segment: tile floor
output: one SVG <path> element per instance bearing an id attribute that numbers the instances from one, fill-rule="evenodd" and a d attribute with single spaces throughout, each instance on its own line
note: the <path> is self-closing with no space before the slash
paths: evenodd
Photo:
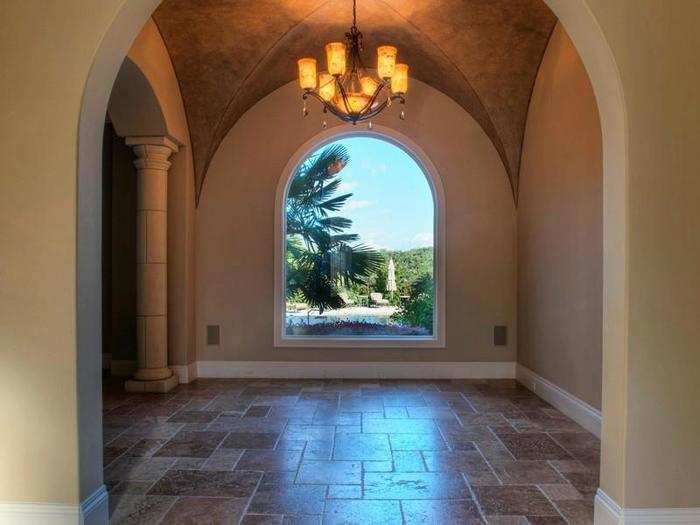
<path id="1" fill-rule="evenodd" d="M 110 493 L 111 523 L 156 524 L 395 524 L 592 524 L 593 498 L 598 484 L 599 440 L 512 380 L 466 381 L 272 380 L 199 380 L 167 394 L 126 394 L 118 381 L 104 381 L 104 449 L 105 481 Z"/>

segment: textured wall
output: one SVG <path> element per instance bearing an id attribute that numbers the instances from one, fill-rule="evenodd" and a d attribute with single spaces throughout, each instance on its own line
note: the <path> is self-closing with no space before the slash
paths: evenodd
<path id="1" fill-rule="evenodd" d="M 562 27 L 557 25 L 548 46 L 535 85 L 528 115 L 522 160 L 518 219 L 518 362 L 597 408 L 601 408 L 602 334 L 602 182 L 602 149 L 600 124 L 596 102 L 589 79 L 572 43 Z"/>
<path id="2" fill-rule="evenodd" d="M 406 121 L 400 121 L 395 110 L 376 121 L 408 136 L 428 155 L 441 175 L 446 197 L 446 349 L 341 349 L 273 348 L 273 341 L 275 192 L 285 166 L 297 149 L 321 130 L 318 108 L 303 120 L 298 111 L 298 88 L 294 82 L 279 89 L 249 110 L 232 129 L 213 160 L 197 212 L 197 330 L 198 360 L 355 361 L 506 361 L 515 359 L 515 211 L 506 174 L 493 146 L 473 118 L 448 97 L 415 80 Z M 510 326 L 509 347 L 496 349 L 492 344 L 492 328 L 496 323 Z M 222 347 L 205 346 L 205 325 L 221 324 Z M 328 119 L 329 125 L 337 125 L 335 119 Z"/>

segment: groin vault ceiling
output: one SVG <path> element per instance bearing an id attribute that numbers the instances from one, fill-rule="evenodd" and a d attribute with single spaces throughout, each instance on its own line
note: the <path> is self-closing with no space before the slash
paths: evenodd
<path id="1" fill-rule="evenodd" d="M 376 46 L 387 43 L 398 46 L 400 60 L 409 63 L 411 77 L 421 80 L 451 97 L 477 120 L 500 154 L 516 197 L 522 142 L 530 97 L 537 72 L 556 18 L 541 0 L 358 0 L 358 24 L 365 37 L 365 55 L 368 67 L 373 64 Z M 314 52 L 322 64 L 324 43 L 341 39 L 351 23 L 352 2 L 348 0 L 164 0 L 153 16 L 168 49 L 178 78 L 190 128 L 198 195 L 210 161 L 223 138 L 240 117 L 259 100 L 296 77 L 296 59 Z"/>

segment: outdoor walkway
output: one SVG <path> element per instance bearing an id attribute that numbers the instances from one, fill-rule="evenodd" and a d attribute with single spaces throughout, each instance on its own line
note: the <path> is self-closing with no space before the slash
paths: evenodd
<path id="1" fill-rule="evenodd" d="M 599 440 L 513 381 L 200 380 L 164 395 L 126 394 L 119 383 L 110 381 L 104 392 L 105 479 L 110 493 L 111 523 L 153 523 L 334 524 L 338 523 L 385 524 L 521 524 L 592 523 L 593 497 L 598 484 Z"/>
<path id="2" fill-rule="evenodd" d="M 318 310 L 291 312 L 286 312 L 286 321 L 296 323 L 298 322 L 316 324 L 326 322 L 332 322 L 341 320 L 370 322 L 387 323 L 392 315 L 398 311 L 398 307 L 394 306 L 379 306 L 375 307 L 359 306 L 351 306 L 338 309 L 329 309 L 324 311 L 323 315 L 319 315 Z"/>

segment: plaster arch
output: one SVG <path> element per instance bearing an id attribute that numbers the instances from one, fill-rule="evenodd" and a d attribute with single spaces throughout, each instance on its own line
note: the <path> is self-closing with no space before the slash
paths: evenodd
<path id="1" fill-rule="evenodd" d="M 604 245 L 603 278 L 604 282 L 603 329 L 603 411 L 601 487 L 618 502 L 624 504 L 625 439 L 626 427 L 628 328 L 628 132 L 623 87 L 615 60 L 601 28 L 585 0 L 545 0 L 570 35 L 590 76 L 600 111 L 603 140 L 604 174 Z M 156 0 L 125 0 L 103 38 L 88 74 L 80 110 L 78 136 L 77 273 L 77 365 L 80 498 L 85 498 L 102 484 L 101 450 L 100 359 L 96 351 L 100 338 L 99 317 L 101 296 L 99 257 L 100 251 L 100 182 L 98 176 L 101 158 L 100 137 L 110 91 L 129 46 L 160 2 Z"/>
<path id="2" fill-rule="evenodd" d="M 121 66 L 111 93 L 108 108 L 108 114 L 117 134 L 122 137 L 145 136 L 171 136 L 164 113 L 152 86 L 149 80 L 135 62 L 127 56 Z"/>

